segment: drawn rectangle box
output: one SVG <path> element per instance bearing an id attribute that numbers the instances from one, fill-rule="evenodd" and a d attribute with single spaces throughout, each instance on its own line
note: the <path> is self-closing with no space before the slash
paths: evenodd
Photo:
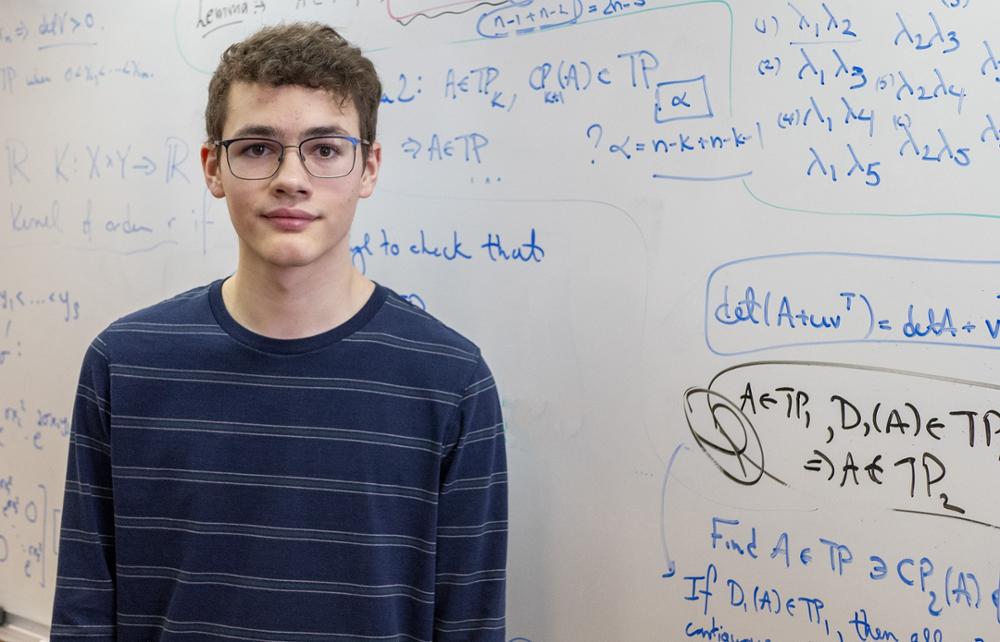
<path id="1" fill-rule="evenodd" d="M 656 85 L 656 101 L 654 109 L 654 122 L 659 123 L 666 123 L 681 120 L 710 118 L 714 116 L 711 106 L 707 86 L 706 76 L 704 74 L 695 78 L 683 80 L 676 80 L 661 82 Z"/>

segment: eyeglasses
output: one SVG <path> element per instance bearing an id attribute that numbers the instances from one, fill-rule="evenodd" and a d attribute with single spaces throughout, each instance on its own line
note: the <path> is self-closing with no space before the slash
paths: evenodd
<path id="1" fill-rule="evenodd" d="M 297 145 L 284 145 L 279 141 L 263 138 L 238 138 L 214 141 L 214 145 L 226 148 L 227 162 L 233 175 L 244 180 L 262 180 L 270 178 L 277 173 L 287 149 L 295 149 L 307 172 L 317 178 L 336 178 L 346 176 L 352 172 L 356 161 L 356 150 L 359 145 L 368 145 L 368 141 L 345 135 L 332 135 L 305 139 Z"/>

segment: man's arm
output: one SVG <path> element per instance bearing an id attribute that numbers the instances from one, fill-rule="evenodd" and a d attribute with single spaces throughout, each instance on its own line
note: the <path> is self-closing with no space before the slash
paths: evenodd
<path id="1" fill-rule="evenodd" d="M 504 640 L 507 536 L 507 474 L 503 423 L 496 385 L 486 364 L 480 359 L 455 416 L 451 443 L 445 445 L 438 509 L 437 565 L 434 637 L 435 642 Z"/>
<path id="2" fill-rule="evenodd" d="M 116 636 L 115 593 L 115 552 L 111 462 L 110 410 L 110 382 L 107 345 L 98 336 L 90 346 L 84 358 L 74 406 L 60 538 L 58 568 L 51 637 L 52 642 L 113 640 Z"/>

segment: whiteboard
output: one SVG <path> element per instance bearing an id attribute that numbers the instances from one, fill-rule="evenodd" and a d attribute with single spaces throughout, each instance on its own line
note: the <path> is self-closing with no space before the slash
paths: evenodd
<path id="1" fill-rule="evenodd" d="M 0 410 L 0 607 L 43 624 L 51 615 L 70 412 L 80 363 L 89 340 L 118 316 L 232 272 L 237 248 L 225 209 L 204 187 L 198 162 L 207 81 L 222 49 L 266 23 L 316 19 L 334 25 L 371 55 L 385 84 L 379 131 L 386 158 L 375 196 L 360 205 L 351 240 L 355 265 L 477 341 L 497 375 L 506 421 L 510 478 L 509 640 L 902 640 L 918 642 L 1000 640 L 1000 511 L 992 490 L 1000 472 L 1000 298 L 996 241 L 1000 212 L 1000 7 L 982 0 L 853 1 L 457 0 L 297 0 L 32 3 L 8 0 L 0 13 Z"/>

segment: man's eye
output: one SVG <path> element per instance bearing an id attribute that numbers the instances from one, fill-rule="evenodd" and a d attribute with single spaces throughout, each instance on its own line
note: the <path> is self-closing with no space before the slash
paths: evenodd
<path id="1" fill-rule="evenodd" d="M 328 145 L 320 145 L 315 149 L 314 153 L 318 156 L 322 158 L 329 158 L 337 155 L 338 151 L 335 147 Z"/>
<path id="2" fill-rule="evenodd" d="M 235 155 L 243 158 L 254 159 L 263 158 L 278 153 L 275 149 L 275 145 L 270 144 L 266 141 L 242 141 L 236 143 L 229 151 Z"/>

